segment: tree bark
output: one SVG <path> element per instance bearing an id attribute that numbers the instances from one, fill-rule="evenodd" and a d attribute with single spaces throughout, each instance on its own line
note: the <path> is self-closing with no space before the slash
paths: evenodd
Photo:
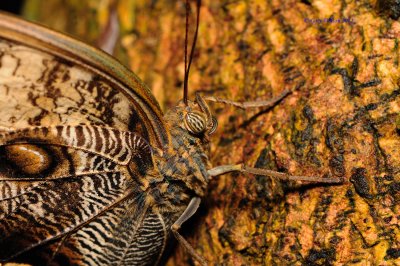
<path id="1" fill-rule="evenodd" d="M 212 180 L 201 210 L 183 230 L 192 246 L 213 265 L 394 265 L 400 262 L 400 154 L 400 127 L 399 50 L 400 24 L 397 20 L 400 8 L 392 1 L 357 1 L 353 3 L 342 1 L 220 1 L 204 0 L 201 10 L 200 29 L 190 80 L 190 91 L 237 101 L 266 100 L 287 89 L 293 92 L 272 109 L 266 110 L 262 108 L 243 110 L 220 104 L 210 104 L 219 122 L 219 128 L 212 138 L 211 160 L 213 165 L 244 163 L 250 166 L 275 170 L 295 175 L 335 177 L 344 181 L 338 185 L 307 184 L 296 182 L 284 182 L 266 177 L 238 174 L 223 175 Z M 182 97 L 185 8 L 184 1 L 138 1 L 118 1 L 118 9 L 122 31 L 117 55 L 150 86 L 163 108 L 168 108 Z M 93 20 L 94 29 L 100 29 L 107 12 L 104 6 L 98 7 L 94 1 L 88 1 L 85 8 L 81 2 L 69 1 L 67 8 L 63 0 L 53 4 L 63 6 L 64 10 L 86 8 Z M 56 25 L 53 19 L 63 19 L 61 29 L 86 37 L 92 42 L 95 38 L 87 21 L 74 28 L 69 24 L 71 13 L 65 11 L 65 17 L 41 15 L 42 22 Z M 193 259 L 178 245 L 172 252 L 167 265 L 189 265 Z M 191 33 L 194 29 L 195 12 L 191 12 Z"/>

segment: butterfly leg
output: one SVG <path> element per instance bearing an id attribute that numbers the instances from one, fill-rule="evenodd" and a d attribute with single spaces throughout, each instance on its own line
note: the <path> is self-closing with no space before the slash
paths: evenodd
<path id="1" fill-rule="evenodd" d="M 269 100 L 263 101 L 257 101 L 241 102 L 237 102 L 211 96 L 203 97 L 206 100 L 221 103 L 232 105 L 242 109 L 253 108 L 261 107 L 265 107 L 269 108 L 274 106 L 275 105 L 283 99 L 289 94 L 292 92 L 289 90 L 284 90 L 281 94 Z"/>
<path id="2" fill-rule="evenodd" d="M 201 199 L 197 197 L 193 197 L 184 212 L 182 214 L 174 223 L 171 227 L 171 229 L 175 237 L 182 246 L 202 265 L 207 265 L 207 261 L 193 249 L 193 248 L 183 237 L 178 231 L 181 227 L 183 223 L 187 221 L 190 217 L 192 217 L 197 210 L 200 204 L 201 200 Z"/>
<path id="3" fill-rule="evenodd" d="M 333 178 L 329 177 L 325 178 L 313 176 L 297 176 L 291 175 L 284 173 L 265 169 L 248 167 L 241 164 L 235 165 L 226 165 L 218 166 L 208 170 L 209 176 L 218 176 L 226 173 L 233 172 L 239 172 L 260 175 L 267 176 L 271 176 L 284 181 L 290 180 L 297 181 L 303 181 L 319 183 L 334 184 L 341 183 L 344 181 L 339 178 Z"/>

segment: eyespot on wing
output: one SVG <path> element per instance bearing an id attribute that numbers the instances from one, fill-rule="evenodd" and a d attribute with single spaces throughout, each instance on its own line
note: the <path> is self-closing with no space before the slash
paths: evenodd
<path id="1" fill-rule="evenodd" d="M 23 172 L 29 175 L 33 175 L 38 174 L 44 171 L 50 167 L 52 162 L 52 157 L 47 151 L 40 147 L 35 145 L 25 144 L 21 144 L 17 145 L 9 145 L 4 147 L 4 155 L 7 162 L 12 164 Z"/>

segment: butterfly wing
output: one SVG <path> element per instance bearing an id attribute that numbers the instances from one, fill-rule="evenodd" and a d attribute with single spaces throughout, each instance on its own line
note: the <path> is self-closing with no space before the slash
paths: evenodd
<path id="1" fill-rule="evenodd" d="M 0 156 L 4 157 L 0 164 L 0 180 L 2 184 L 0 195 L 0 259 L 32 263 L 37 266 L 51 264 L 58 265 L 152 265 L 157 261 L 165 245 L 170 222 L 154 211 L 145 204 L 146 194 L 140 187 L 142 174 L 152 169 L 151 149 L 144 139 L 133 133 L 93 126 L 59 126 L 54 128 L 42 127 L 10 131 L 0 134 Z M 9 147 L 25 147 L 37 152 L 45 153 L 57 163 L 46 164 L 49 168 L 37 173 L 29 173 L 23 171 L 25 164 L 18 167 L 11 167 L 19 164 L 18 157 L 9 154 L 15 151 Z M 133 163 L 135 167 L 129 171 L 126 166 Z"/>
<path id="2" fill-rule="evenodd" d="M 0 123 L 0 127 L 24 127 L 33 125 L 76 124 L 89 123 L 104 124 L 117 129 L 134 131 L 141 130 L 142 136 L 146 138 L 153 147 L 164 147 L 169 145 L 169 136 L 159 106 L 147 87 L 138 77 L 106 53 L 64 35 L 0 12 L 1 64 L 0 82 L 1 86 L 1 101 L 2 110 Z"/>
<path id="3" fill-rule="evenodd" d="M 0 13 L 0 260 L 32 261 L 37 265 L 49 264 L 118 265 L 152 264 L 157 260 L 165 244 L 169 223 L 145 204 L 146 195 L 140 187 L 140 182 L 152 168 L 152 148 L 163 148 L 169 145 L 169 137 L 165 127 L 160 109 L 148 90 L 137 77 L 107 55 L 98 50 L 51 31 Z"/>

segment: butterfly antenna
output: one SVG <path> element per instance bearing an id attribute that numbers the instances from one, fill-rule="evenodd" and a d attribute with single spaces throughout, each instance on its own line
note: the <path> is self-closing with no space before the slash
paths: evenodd
<path id="1" fill-rule="evenodd" d="M 187 48 L 188 44 L 188 35 L 189 19 L 189 15 L 190 7 L 189 0 L 186 0 L 186 21 L 185 42 L 185 58 L 184 56 L 185 66 L 184 87 L 184 91 L 183 100 L 186 106 L 187 104 L 188 106 L 188 79 L 190 68 L 192 61 L 197 39 L 199 24 L 200 10 L 201 4 L 201 0 L 197 0 L 197 9 L 196 26 L 189 58 L 189 63 L 188 60 Z"/>

